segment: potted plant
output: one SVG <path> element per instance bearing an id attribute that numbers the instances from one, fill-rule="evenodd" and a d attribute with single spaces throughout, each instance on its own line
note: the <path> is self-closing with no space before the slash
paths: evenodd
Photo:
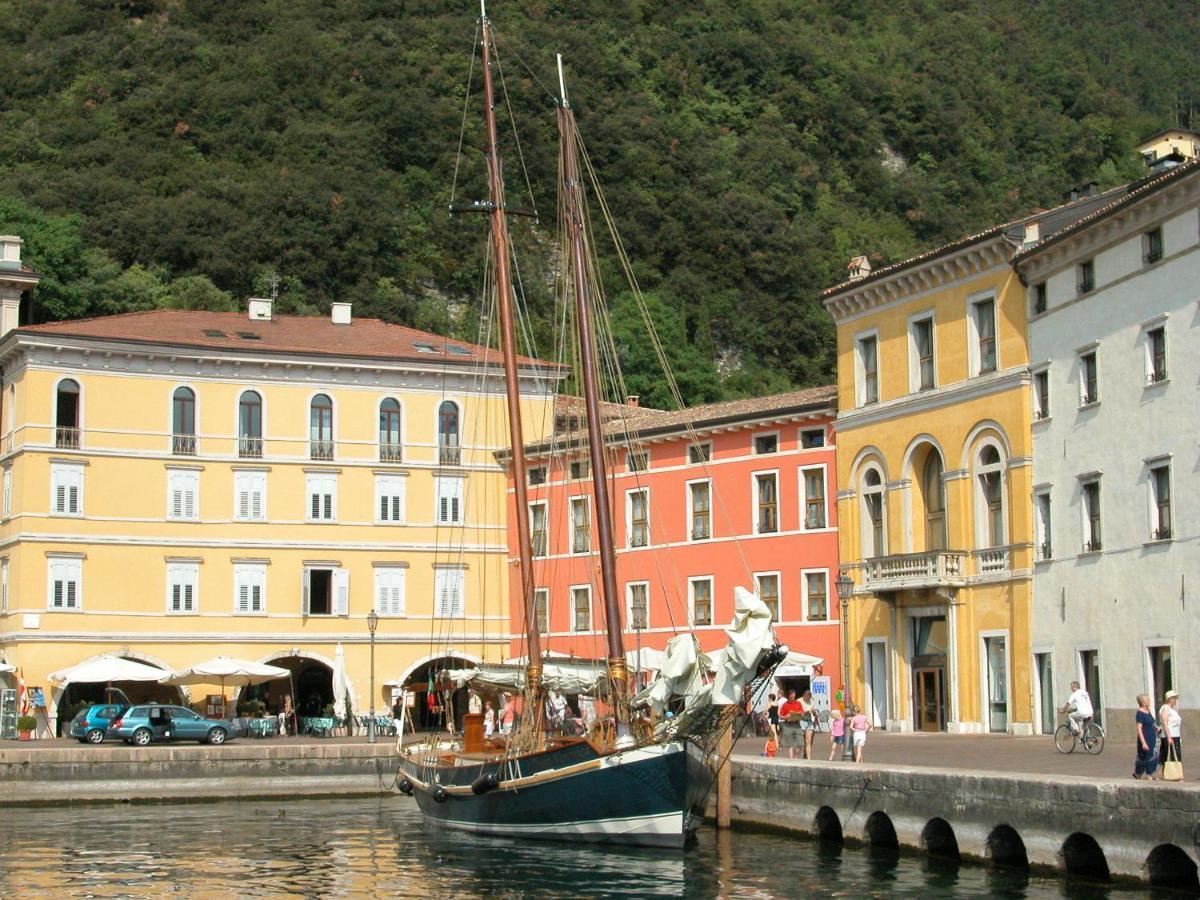
<path id="1" fill-rule="evenodd" d="M 32 737 L 32 733 L 37 729 L 37 721 L 34 716 L 26 715 L 17 717 L 17 729 L 19 733 L 19 737 L 21 741 L 29 741 Z"/>

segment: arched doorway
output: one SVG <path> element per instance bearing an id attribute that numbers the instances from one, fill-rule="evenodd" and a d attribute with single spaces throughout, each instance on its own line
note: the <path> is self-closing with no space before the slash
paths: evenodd
<path id="1" fill-rule="evenodd" d="M 291 673 L 290 679 L 272 682 L 247 689 L 245 696 L 265 700 L 269 712 L 277 712 L 285 694 L 291 694 L 296 712 L 301 717 L 322 716 L 334 703 L 332 666 L 323 660 L 307 655 L 284 654 L 263 660 L 268 664 L 288 669 Z"/>
<path id="2" fill-rule="evenodd" d="M 464 687 L 448 692 L 437 687 L 440 681 L 440 674 L 443 670 L 469 668 L 477 664 L 479 660 L 463 656 L 439 656 L 419 663 L 409 669 L 408 673 L 394 683 L 407 689 L 409 693 L 413 727 L 418 730 L 447 730 L 447 719 L 453 717 L 455 732 L 461 732 L 463 714 L 467 712 L 467 700 L 470 692 Z M 430 691 L 431 683 L 435 687 Z"/>

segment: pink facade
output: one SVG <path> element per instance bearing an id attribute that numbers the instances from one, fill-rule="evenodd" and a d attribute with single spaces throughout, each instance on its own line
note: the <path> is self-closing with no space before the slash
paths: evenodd
<path id="1" fill-rule="evenodd" d="M 672 636 L 693 627 L 706 651 L 725 646 L 724 630 L 732 616 L 734 586 L 759 587 L 765 601 L 777 597 L 777 635 L 794 650 L 824 659 L 820 672 L 831 677 L 834 692 L 841 689 L 839 611 L 835 582 L 838 572 L 833 424 L 836 413 L 833 388 L 820 388 L 757 399 L 708 405 L 678 413 L 635 410 L 629 425 L 637 428 L 638 442 L 630 447 L 614 435 L 608 449 L 619 586 L 626 650 L 642 647 L 661 650 Z M 573 435 L 558 436 L 554 442 L 527 447 L 530 508 L 543 649 L 597 660 L 606 656 L 594 510 L 586 447 L 576 446 Z M 514 657 L 525 655 L 521 603 L 510 603 Z M 645 628 L 631 628 L 641 597 L 646 597 Z M 510 597 L 520 597 L 516 565 L 511 568 Z M 509 548 L 515 558 L 516 534 L 510 507 Z M 644 469 L 639 463 L 638 454 L 648 455 Z"/>

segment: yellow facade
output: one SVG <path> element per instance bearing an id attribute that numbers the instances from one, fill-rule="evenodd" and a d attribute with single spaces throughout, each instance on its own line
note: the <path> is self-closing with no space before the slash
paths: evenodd
<path id="1" fill-rule="evenodd" d="M 1030 625 L 1032 555 L 1030 398 L 1026 334 L 1026 292 L 1007 262 L 1012 249 L 999 229 L 824 292 L 824 301 L 837 322 L 839 387 L 838 452 L 840 558 L 856 583 L 848 623 L 851 697 L 881 728 L 1029 733 L 1032 717 Z"/>
<path id="2" fill-rule="evenodd" d="M 99 326 L 18 329 L 3 340 L 3 465 L 7 499 L 0 531 L 5 582 L 0 622 L 0 649 L 8 662 L 22 669 L 26 685 L 44 687 L 51 729 L 64 694 L 47 680 L 50 673 L 108 652 L 177 670 L 221 654 L 291 667 L 294 684 L 307 668 L 328 674 L 342 645 L 353 715 L 365 715 L 372 704 L 368 612 L 377 608 L 373 705 L 379 713 L 391 707 L 393 684 L 417 677 L 424 662 L 449 655 L 470 660 L 501 661 L 509 642 L 504 475 L 493 454 L 508 444 L 503 382 L 494 363 L 401 353 L 355 358 L 326 350 L 327 320 L 312 320 L 310 350 L 272 349 L 270 320 L 251 326 L 265 336 L 260 347 L 195 347 L 145 338 L 145 324 L 115 316 Z M 540 438 L 552 426 L 553 367 L 538 366 L 522 382 L 526 434 Z M 247 438 L 240 410 L 247 390 L 261 397 L 261 442 Z M 175 398 L 182 387 L 194 394 L 194 427 L 180 429 Z M 381 403 L 388 397 L 399 403 L 399 440 L 381 429 Z M 331 435 L 311 431 L 321 395 L 331 400 Z M 195 332 L 214 322 L 232 336 L 231 314 L 194 313 Z M 458 440 L 438 436 L 447 401 L 457 407 Z M 434 593 L 461 578 L 461 605 L 448 595 L 437 609 Z M 78 385 L 75 431 L 69 421 L 72 384 Z M 376 344 L 393 326 L 370 324 Z M 177 506 L 176 490 L 191 494 L 189 507 Z M 54 489 L 76 487 L 75 504 Z M 272 700 L 295 688 L 285 684 L 272 688 Z M 191 703 L 215 691 L 192 688 Z M 74 594 L 54 587 L 77 578 Z"/>

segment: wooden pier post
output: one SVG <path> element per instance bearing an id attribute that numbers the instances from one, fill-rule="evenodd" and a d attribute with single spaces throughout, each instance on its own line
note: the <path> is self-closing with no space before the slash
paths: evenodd
<path id="1" fill-rule="evenodd" d="M 731 793 L 732 787 L 730 757 L 732 746 L 732 728 L 726 728 L 719 739 L 717 747 L 718 768 L 717 777 L 717 828 L 729 828 L 731 823 Z"/>

